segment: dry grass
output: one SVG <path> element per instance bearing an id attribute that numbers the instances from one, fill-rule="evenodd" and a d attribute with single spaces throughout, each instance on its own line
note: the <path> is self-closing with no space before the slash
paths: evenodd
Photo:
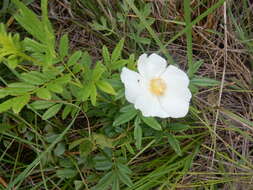
<path id="1" fill-rule="evenodd" d="M 178 189 L 193 189 L 187 185 L 201 182 L 209 182 L 213 180 L 226 179 L 233 181 L 224 185 L 217 186 L 217 189 L 222 189 L 249 190 L 253 189 L 253 185 L 249 184 L 253 176 L 247 175 L 252 170 L 253 162 L 253 142 L 246 136 L 253 137 L 253 126 L 242 121 L 229 113 L 231 112 L 249 122 L 253 122 L 253 81 L 252 77 L 253 61 L 253 47 L 252 43 L 253 31 L 253 16 L 252 14 L 253 2 L 244 0 L 250 5 L 245 9 L 240 1 L 232 0 L 227 2 L 227 10 L 231 10 L 234 16 L 234 20 L 228 12 L 224 12 L 224 7 L 220 7 L 193 27 L 193 56 L 194 60 L 203 60 L 204 63 L 198 71 L 198 75 L 218 80 L 222 82 L 222 87 L 204 88 L 200 89 L 195 95 L 193 103 L 201 112 L 199 121 L 202 131 L 209 130 L 210 135 L 206 136 L 205 140 L 201 146 L 201 150 L 194 160 L 193 166 L 190 171 L 178 184 Z M 111 50 L 121 37 L 125 37 L 128 39 L 125 45 L 125 56 L 134 53 L 138 56 L 142 51 L 140 47 L 149 52 L 158 50 L 159 47 L 153 42 L 149 45 L 142 44 L 136 47 L 129 38 L 129 34 L 133 32 L 131 28 L 132 21 L 138 22 L 138 17 L 131 11 L 127 12 L 127 22 L 124 24 L 119 23 L 115 13 L 122 11 L 116 1 L 94 1 L 95 7 L 101 11 L 95 12 L 82 4 L 79 0 L 71 1 L 72 3 L 66 1 L 56 0 L 51 2 L 49 12 L 50 18 L 54 25 L 58 40 L 64 33 L 68 33 L 72 49 L 81 49 L 87 51 L 96 59 L 100 59 L 101 55 L 101 48 L 105 43 Z M 182 29 L 185 25 L 175 24 L 173 20 L 184 22 L 184 10 L 181 2 L 174 0 L 170 1 L 154 0 L 145 1 L 151 3 L 151 7 L 152 12 L 148 17 L 156 19 L 152 27 L 161 40 L 164 44 Z M 166 47 L 179 66 L 185 70 L 187 67 L 187 58 L 186 40 L 185 36 L 182 36 Z M 105 17 L 110 25 L 115 22 L 118 26 L 114 29 L 116 34 L 105 36 L 103 31 L 96 31 L 89 24 L 94 20 L 98 20 L 101 15 Z M 209 1 L 198 1 L 192 0 L 191 5 L 195 11 L 192 15 L 192 20 L 208 9 L 217 1 L 213 0 Z M 166 149 L 155 150 L 152 154 L 144 154 L 131 164 L 143 163 L 156 157 L 168 153 Z M 251 47 L 242 40 L 236 27 L 235 22 L 241 26 L 249 35 L 247 40 L 251 43 Z M 35 2 L 30 6 L 34 10 L 40 13 L 39 3 Z M 140 36 L 152 39 L 147 31 L 143 31 Z M 144 1 L 139 1 L 139 9 Z M 4 184 L 4 180 L 0 177 L 0 183 Z M 224 22 L 224 15 L 226 19 L 226 26 Z"/>

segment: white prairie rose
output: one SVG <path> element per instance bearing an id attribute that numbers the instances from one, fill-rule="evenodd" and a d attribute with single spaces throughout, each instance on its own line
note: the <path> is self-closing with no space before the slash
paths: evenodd
<path id="1" fill-rule="evenodd" d="M 126 98 L 129 102 L 134 104 L 135 108 L 140 110 L 144 116 L 149 117 L 155 117 L 165 118 L 169 117 L 176 118 L 184 117 L 188 113 L 189 107 L 189 103 L 192 95 L 188 87 L 189 83 L 189 79 L 185 72 L 172 65 L 167 66 L 166 60 L 157 54 L 154 53 L 149 56 L 147 54 L 143 54 L 139 57 L 138 62 L 138 69 L 139 73 L 135 72 L 124 67 L 121 74 L 121 79 L 124 84 L 125 88 L 125 94 Z"/>

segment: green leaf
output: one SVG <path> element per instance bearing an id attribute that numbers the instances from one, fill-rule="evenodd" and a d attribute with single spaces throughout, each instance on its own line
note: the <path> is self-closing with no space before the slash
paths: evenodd
<path id="1" fill-rule="evenodd" d="M 97 157 L 96 155 L 94 159 L 95 163 L 95 169 L 98 170 L 103 171 L 110 170 L 112 167 L 112 162 L 110 160 L 109 161 L 107 157 L 101 155 L 97 155 Z"/>
<path id="2" fill-rule="evenodd" d="M 39 101 L 35 101 L 29 105 L 31 106 L 31 107 L 37 110 L 45 109 L 50 107 L 56 104 L 53 102 L 46 101 L 42 100 L 37 100 Z"/>
<path id="3" fill-rule="evenodd" d="M 129 69 L 134 70 L 135 68 L 135 64 L 136 66 L 135 61 L 135 55 L 133 54 L 132 53 L 129 57 L 128 61 L 127 66 Z"/>
<path id="4" fill-rule="evenodd" d="M 60 178 L 68 178 L 66 179 L 71 178 L 72 178 L 76 176 L 78 172 L 76 171 L 78 170 L 70 169 L 60 169 L 56 171 L 56 175 Z"/>
<path id="5" fill-rule="evenodd" d="M 79 71 L 80 73 L 82 69 L 83 71 L 83 64 L 82 66 L 79 62 L 78 64 L 75 64 L 72 69 L 72 73 L 75 74 L 79 73 Z"/>
<path id="6" fill-rule="evenodd" d="M 186 35 L 187 51 L 187 64 L 189 68 L 189 72 L 190 78 L 192 75 L 193 59 L 193 55 L 192 34 L 192 28 L 190 28 L 186 31 Z M 191 13 L 192 11 L 191 6 L 191 2 L 187 0 L 185 0 L 183 1 L 184 15 L 184 19 L 186 26 L 189 26 L 191 23 L 191 17 L 192 19 Z"/>
<path id="7" fill-rule="evenodd" d="M 179 156 L 182 156 L 182 154 L 179 142 L 173 135 L 169 134 L 167 134 L 168 138 L 168 141 L 171 146 Z"/>
<path id="8" fill-rule="evenodd" d="M 66 100 L 71 100 L 72 98 L 72 93 L 70 89 L 68 88 L 64 88 L 62 94 L 61 92 L 61 97 Z M 75 87 L 79 90 L 81 88 L 77 87 Z"/>
<path id="9" fill-rule="evenodd" d="M 21 77 L 22 80 L 29 84 L 37 85 L 41 85 L 45 83 L 46 82 L 48 81 L 40 77 L 39 72 L 33 71 L 32 71 L 28 73 L 22 73 L 20 77 Z"/>
<path id="10" fill-rule="evenodd" d="M 10 99 L 0 104 L 0 113 L 4 112 L 10 109 L 13 105 L 14 101 L 12 100 L 15 98 L 11 98 L 13 99 Z"/>
<path id="11" fill-rule="evenodd" d="M 13 104 L 12 108 L 14 113 L 16 113 L 16 114 L 20 112 L 23 107 L 30 101 L 30 95 L 27 94 L 27 95 L 20 96 L 15 98 L 13 98 Z"/>
<path id="12" fill-rule="evenodd" d="M 14 125 L 10 125 L 6 123 L 5 125 L 5 123 L 1 123 L 0 126 L 0 134 L 1 134 L 15 127 Z"/>
<path id="13" fill-rule="evenodd" d="M 186 130 L 190 128 L 190 126 L 186 124 L 176 123 L 171 123 L 170 122 L 169 127 L 168 129 L 174 131 L 182 131 Z"/>
<path id="14" fill-rule="evenodd" d="M 152 128 L 156 130 L 162 130 L 162 128 L 160 124 L 159 124 L 155 118 L 151 117 L 146 117 L 142 116 L 141 118 L 144 122 L 146 124 Z"/>
<path id="15" fill-rule="evenodd" d="M 69 42 L 68 35 L 66 34 L 64 34 L 60 40 L 59 51 L 60 56 L 63 58 L 68 55 L 69 46 Z"/>
<path id="16" fill-rule="evenodd" d="M 188 71 L 187 72 L 190 78 L 197 72 L 200 67 L 204 62 L 201 60 L 199 61 L 198 61 L 194 63 L 192 68 L 191 69 L 193 70 L 188 69 Z"/>
<path id="17" fill-rule="evenodd" d="M 120 115 L 114 120 L 113 125 L 114 126 L 118 126 L 123 124 L 129 121 L 134 118 L 137 114 L 137 110 L 131 110 L 133 111 L 126 112 Z"/>
<path id="18" fill-rule="evenodd" d="M 81 58 L 82 54 L 82 52 L 81 51 L 77 51 L 72 55 L 71 56 L 68 61 L 67 64 L 69 66 L 71 66 L 78 63 L 76 62 Z"/>
<path id="19" fill-rule="evenodd" d="M 90 154 L 92 152 L 93 148 L 93 143 L 88 139 L 84 139 L 84 140 L 80 145 L 80 149 L 79 147 L 80 151 L 80 155 L 82 156 L 86 156 Z"/>
<path id="20" fill-rule="evenodd" d="M 192 168 L 192 164 L 194 159 L 199 152 L 200 150 L 200 146 L 201 142 L 199 142 L 195 144 L 195 146 L 194 150 L 189 157 L 189 159 L 185 160 L 184 168 L 187 170 L 190 170 Z"/>
<path id="21" fill-rule="evenodd" d="M 112 182 L 115 176 L 113 174 L 111 170 L 110 172 L 109 172 L 102 177 L 99 181 L 97 185 L 92 188 L 91 190 L 105 190 L 107 189 L 109 185 L 111 185 Z"/>
<path id="22" fill-rule="evenodd" d="M 68 105 L 66 105 L 63 110 L 62 115 L 62 119 L 65 120 L 72 110 L 72 106 Z"/>
<path id="23" fill-rule="evenodd" d="M 92 81 L 96 82 L 97 81 L 101 78 L 102 74 L 106 71 L 106 69 L 102 64 L 101 62 L 97 62 L 92 74 Z"/>
<path id="24" fill-rule="evenodd" d="M 91 102 L 93 106 L 96 106 L 97 90 L 96 87 L 93 83 L 91 87 L 91 92 L 90 96 Z"/>
<path id="25" fill-rule="evenodd" d="M 3 98 L 9 95 L 9 93 L 4 89 L 0 89 L 0 98 Z"/>
<path id="26" fill-rule="evenodd" d="M 70 82 L 71 80 L 71 74 L 65 74 L 65 75 L 54 80 L 54 83 L 56 83 L 60 85 L 61 84 L 65 84 Z"/>
<path id="27" fill-rule="evenodd" d="M 56 68 L 50 71 L 41 72 L 35 71 L 29 72 L 36 76 L 40 78 L 44 81 L 44 83 L 49 81 L 53 79 L 55 79 L 56 76 L 62 72 L 62 69 L 59 67 L 54 67 Z"/>
<path id="28" fill-rule="evenodd" d="M 82 180 L 75 180 L 74 182 L 75 190 L 81 190 L 79 189 L 83 188 L 84 184 Z"/>
<path id="29" fill-rule="evenodd" d="M 208 87 L 219 86 L 220 84 L 220 82 L 216 80 L 204 77 L 196 77 L 194 78 L 190 81 L 193 85 L 194 85 L 202 87 Z"/>
<path id="30" fill-rule="evenodd" d="M 16 11 L 16 15 L 15 13 L 14 16 L 15 18 L 24 29 L 37 39 L 41 41 L 42 42 L 44 41 L 46 37 L 44 33 L 44 30 L 42 22 L 38 19 L 37 15 L 18 0 L 12 0 L 12 1 L 19 9 L 19 11 Z"/>
<path id="31" fill-rule="evenodd" d="M 247 119 L 236 114 L 230 111 L 223 109 L 222 108 L 222 113 L 236 121 L 243 123 L 246 125 L 248 125 L 249 128 L 253 128 L 253 121 L 249 119 Z"/>
<path id="32" fill-rule="evenodd" d="M 25 50 L 27 51 L 40 53 L 44 53 L 46 48 L 46 46 L 45 45 L 38 42 L 34 40 L 29 38 L 25 38 L 22 42 L 22 46 L 23 45 Z"/>
<path id="33" fill-rule="evenodd" d="M 46 54 L 47 60 L 49 60 L 50 61 L 46 63 L 52 63 L 52 58 L 54 58 L 56 57 L 55 52 L 55 36 L 54 31 L 52 25 L 49 20 L 48 17 L 48 0 L 41 0 L 41 3 L 42 17 L 41 17 L 43 29 L 44 29 L 43 34 L 45 35 L 45 39 L 43 43 L 47 45 L 47 49 Z"/>
<path id="34" fill-rule="evenodd" d="M 63 91 L 63 86 L 58 83 L 51 83 L 47 85 L 47 89 L 48 89 L 53 92 L 58 93 L 62 93 Z"/>
<path id="35" fill-rule="evenodd" d="M 107 47 L 104 45 L 102 49 L 102 53 L 105 65 L 109 66 L 111 62 L 110 61 L 110 55 Z"/>
<path id="36" fill-rule="evenodd" d="M 190 90 L 192 94 L 196 94 L 199 90 L 199 88 L 195 85 L 191 83 L 190 83 L 188 87 Z"/>
<path id="37" fill-rule="evenodd" d="M 80 63 L 85 70 L 88 70 L 90 67 L 92 63 L 92 59 L 88 52 L 87 51 L 82 54 L 82 59 L 81 57 Z"/>
<path id="38" fill-rule="evenodd" d="M 46 120 L 56 115 L 60 110 L 62 106 L 62 104 L 57 104 L 51 107 L 43 114 L 42 119 L 45 120 Z"/>
<path id="39" fill-rule="evenodd" d="M 133 173 L 132 172 L 127 165 L 123 164 L 119 162 L 116 163 L 118 164 L 116 164 L 119 170 L 123 173 L 125 173 L 129 175 Z"/>
<path id="40" fill-rule="evenodd" d="M 113 148 L 112 139 L 109 138 L 102 134 L 94 134 L 93 137 L 94 141 L 95 139 L 96 144 L 100 146 L 102 149 L 106 147 Z"/>
<path id="41" fill-rule="evenodd" d="M 112 86 L 111 85 L 111 84 L 105 81 L 101 81 L 101 80 L 97 82 L 96 83 L 96 84 L 100 90 L 101 90 L 109 94 L 115 95 L 116 93 Z"/>
<path id="42" fill-rule="evenodd" d="M 76 140 L 70 143 L 69 148 L 67 149 L 71 150 L 79 145 L 86 140 L 86 138 L 82 138 L 77 140 Z"/>
<path id="43" fill-rule="evenodd" d="M 129 104 L 125 106 L 120 109 L 120 112 L 127 112 L 135 110 L 137 109 L 135 109 L 133 104 Z"/>
<path id="44" fill-rule="evenodd" d="M 121 60 L 118 60 L 112 63 L 110 67 L 111 70 L 115 70 L 120 69 L 129 63 L 129 60 L 123 59 L 119 59 Z"/>
<path id="45" fill-rule="evenodd" d="M 40 88 L 36 93 L 37 96 L 42 99 L 50 100 L 51 99 L 51 95 L 50 91 L 46 88 Z"/>
<path id="46" fill-rule="evenodd" d="M 125 142 L 127 143 L 124 143 L 124 145 L 129 152 L 133 155 L 137 155 L 136 154 L 132 146 L 132 144 L 131 146 L 129 142 Z"/>
<path id="47" fill-rule="evenodd" d="M 116 173 L 118 174 L 120 180 L 125 184 L 130 187 L 133 186 L 133 183 L 128 175 L 129 174 L 127 174 L 123 172 L 121 171 L 123 170 L 118 170 L 120 171 Z"/>
<path id="48" fill-rule="evenodd" d="M 8 86 L 10 87 L 8 87 L 4 89 L 3 89 L 5 93 L 9 95 L 16 96 L 20 95 L 27 94 L 27 92 L 29 92 L 35 89 L 36 89 L 36 87 L 31 85 L 22 85 L 27 83 L 13 83 Z"/>
<path id="49" fill-rule="evenodd" d="M 84 84 L 83 88 L 79 89 L 80 90 L 76 93 L 79 95 L 77 95 L 79 100 L 81 101 L 85 101 L 90 97 L 92 90 L 92 88 L 93 84 L 89 83 L 85 83 L 87 84 Z"/>
<path id="50" fill-rule="evenodd" d="M 19 61 L 18 60 L 16 57 L 9 56 L 7 59 L 7 63 L 8 65 L 11 69 L 15 69 L 17 66 Z"/>
<path id="51" fill-rule="evenodd" d="M 124 38 L 120 40 L 120 41 L 116 46 L 112 53 L 112 55 L 111 59 L 112 63 L 113 63 L 118 60 L 121 56 L 122 51 L 124 43 Z"/>
<path id="52" fill-rule="evenodd" d="M 7 86 L 10 88 L 22 88 L 27 90 L 25 91 L 30 91 L 35 89 L 37 87 L 35 86 L 34 85 L 23 82 L 14 82 L 16 83 L 12 83 Z"/>
<path id="53" fill-rule="evenodd" d="M 116 172 L 114 172 L 114 175 L 112 185 L 112 190 L 119 190 L 120 189 L 120 185 L 118 176 Z"/>
<path id="54" fill-rule="evenodd" d="M 133 38 L 131 39 L 135 40 L 136 43 L 140 43 L 149 45 L 151 43 L 151 39 L 147 38 L 141 37 L 137 34 L 133 34 L 128 37 Z"/>
<path id="55" fill-rule="evenodd" d="M 62 67 L 55 67 L 55 69 L 53 70 L 44 70 L 42 74 L 41 72 L 42 75 L 40 76 L 44 78 L 48 81 L 49 81 L 56 78 L 57 76 L 58 75 L 62 73 Z"/>
<path id="56" fill-rule="evenodd" d="M 75 166 L 75 162 L 74 164 L 72 159 L 71 161 L 71 158 L 62 157 L 64 158 L 59 158 L 59 166 L 61 166 L 67 168 L 71 168 Z"/>
<path id="57" fill-rule="evenodd" d="M 64 143 L 58 143 L 54 150 L 54 154 L 57 156 L 60 156 L 64 154 L 65 150 L 66 150 L 65 145 Z"/>

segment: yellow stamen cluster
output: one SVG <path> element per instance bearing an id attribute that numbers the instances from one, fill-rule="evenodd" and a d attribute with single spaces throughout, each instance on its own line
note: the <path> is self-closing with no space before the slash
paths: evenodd
<path id="1" fill-rule="evenodd" d="M 166 88 L 166 83 L 160 78 L 155 78 L 151 80 L 150 83 L 150 89 L 151 93 L 155 95 L 160 96 L 164 95 Z"/>

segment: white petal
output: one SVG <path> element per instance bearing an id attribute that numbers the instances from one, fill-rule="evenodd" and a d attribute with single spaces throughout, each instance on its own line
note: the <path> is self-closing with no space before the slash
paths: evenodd
<path id="1" fill-rule="evenodd" d="M 155 78 L 155 77 L 159 77 L 166 69 L 167 63 L 165 59 L 158 55 L 154 53 L 147 57 L 147 54 L 142 54 L 138 60 L 138 70 L 142 76 L 148 79 Z"/>
<path id="2" fill-rule="evenodd" d="M 142 77 L 136 72 L 130 70 L 125 67 L 122 70 L 120 77 L 121 77 L 121 81 L 124 83 L 125 89 L 125 94 L 126 98 L 129 102 L 134 103 L 136 99 L 136 98 L 140 95 L 142 86 L 141 88 L 140 82 L 142 79 Z"/>
<path id="3" fill-rule="evenodd" d="M 178 68 L 172 65 L 171 64 L 161 76 L 161 77 L 167 84 L 169 89 L 170 86 L 178 87 L 176 88 L 188 87 L 189 83 L 189 79 L 186 73 Z"/>
<path id="4" fill-rule="evenodd" d="M 170 93 L 168 89 L 168 91 L 164 96 L 160 96 L 159 99 L 159 101 L 162 107 L 170 117 L 177 118 L 183 117 L 188 113 L 191 96 L 191 93 L 189 89 L 187 88 L 182 88 L 173 91 L 172 88 Z"/>
<path id="5" fill-rule="evenodd" d="M 166 118 L 170 116 L 164 111 L 159 102 L 157 97 L 153 96 L 149 93 L 142 92 L 142 95 L 137 98 L 134 105 L 135 105 L 135 108 L 140 110 L 142 112 L 143 116 L 148 117 L 155 117 Z"/>
<path id="6" fill-rule="evenodd" d="M 190 88 L 184 87 L 168 86 L 163 96 L 160 97 L 163 98 L 169 98 L 167 99 L 171 98 L 172 99 L 177 98 L 183 101 L 190 102 L 192 95 L 189 89 Z"/>

